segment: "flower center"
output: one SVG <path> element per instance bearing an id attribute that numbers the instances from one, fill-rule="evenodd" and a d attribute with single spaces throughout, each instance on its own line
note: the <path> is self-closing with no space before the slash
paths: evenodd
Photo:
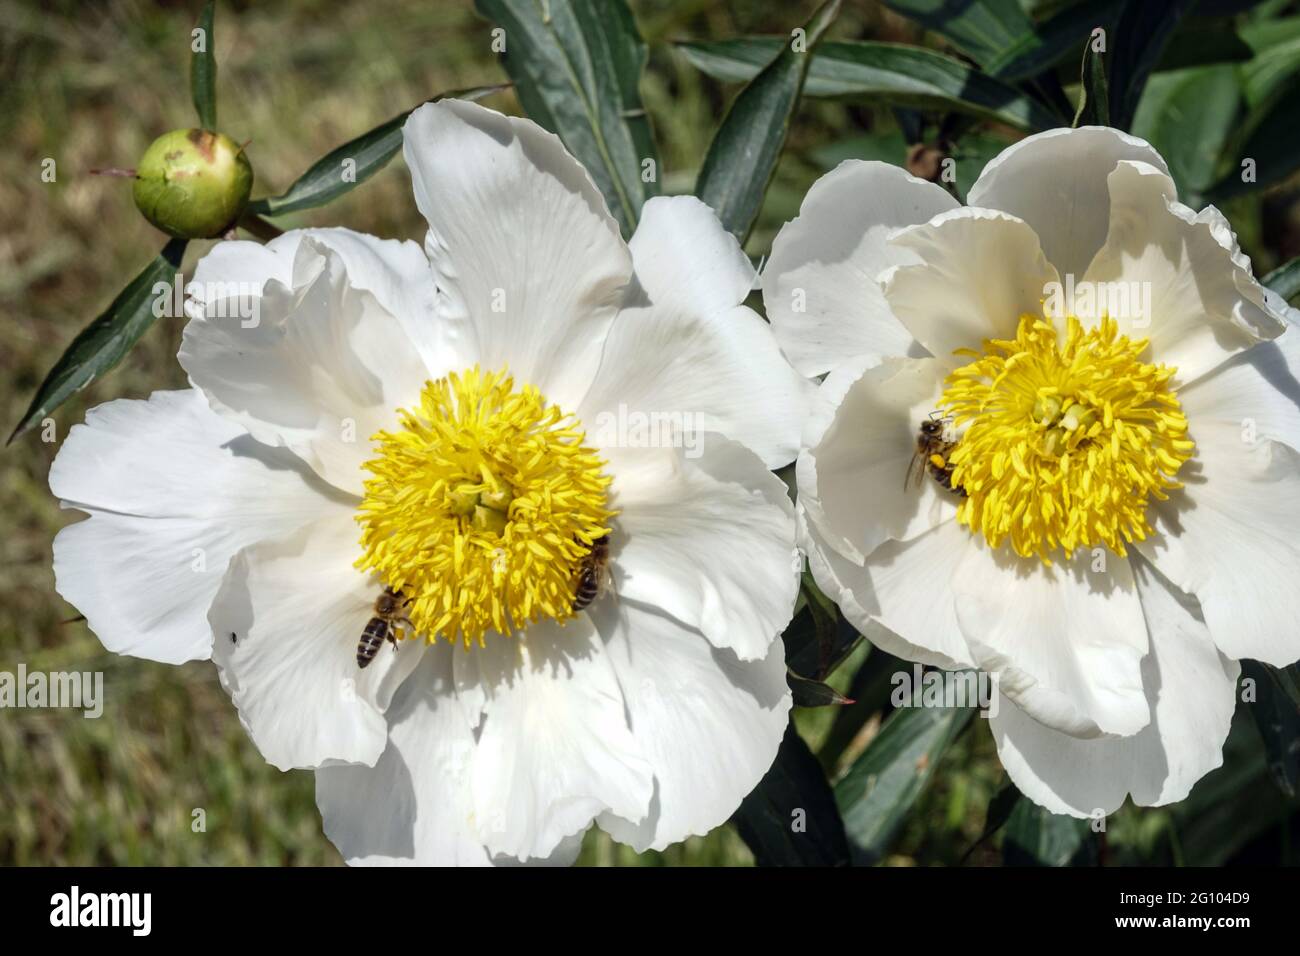
<path id="1" fill-rule="evenodd" d="M 1060 547 L 1066 554 L 1103 543 L 1120 556 L 1126 555 L 1126 543 L 1144 539 L 1153 531 L 1145 518 L 1149 498 L 1165 500 L 1168 490 L 1182 487 L 1173 477 L 1195 448 L 1187 436 L 1188 424 L 1170 382 L 1177 369 L 1143 363 L 1139 358 L 1149 341 L 1130 341 L 1109 317 L 1086 332 L 1076 317 L 1068 317 L 1063 343 L 1054 325 L 1038 316 L 1022 315 L 1014 340 L 986 340 L 984 354 L 961 349 L 976 360 L 949 374 L 941 402 L 962 433 L 948 459 L 953 483 L 967 494 L 958 509 L 958 520 L 996 547 L 1008 541 L 1017 554 L 1051 563 L 1047 553 Z"/>
<path id="2" fill-rule="evenodd" d="M 355 566 L 375 572 L 385 584 L 411 600 L 404 610 L 414 629 L 432 643 L 438 636 L 481 645 L 487 629 L 508 633 L 546 616 L 562 623 L 574 615 L 573 602 L 581 564 L 595 540 L 608 533 L 607 489 L 610 481 L 574 418 L 547 402 L 534 386 L 516 387 L 506 372 L 484 374 L 477 367 L 425 384 L 418 407 L 400 411 L 401 428 L 373 435 L 379 456 L 364 466 L 370 473 L 357 519 L 362 526 L 363 554 Z"/>

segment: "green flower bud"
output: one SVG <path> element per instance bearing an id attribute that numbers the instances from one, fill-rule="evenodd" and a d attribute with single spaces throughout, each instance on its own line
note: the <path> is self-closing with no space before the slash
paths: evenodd
<path id="1" fill-rule="evenodd" d="M 226 135 L 205 130 L 180 128 L 162 135 L 148 147 L 137 167 L 133 193 L 137 208 L 154 225 L 172 236 L 188 238 L 208 238 L 220 235 L 237 221 L 248 202 L 253 180 L 253 170 L 241 148 Z"/>

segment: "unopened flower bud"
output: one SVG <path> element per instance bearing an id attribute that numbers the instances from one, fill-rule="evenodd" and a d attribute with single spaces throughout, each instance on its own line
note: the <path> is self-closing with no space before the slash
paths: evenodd
<path id="1" fill-rule="evenodd" d="M 248 202 L 253 180 L 253 171 L 242 149 L 226 135 L 206 130 L 182 129 L 169 132 L 155 140 L 144 153 L 137 167 L 133 193 L 137 208 L 153 225 L 173 236 L 188 238 L 208 238 L 220 235 L 236 223 Z"/>

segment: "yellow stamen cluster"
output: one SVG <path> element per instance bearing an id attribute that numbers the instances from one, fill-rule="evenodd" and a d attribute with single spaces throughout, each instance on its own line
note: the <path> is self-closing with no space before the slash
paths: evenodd
<path id="1" fill-rule="evenodd" d="M 1182 486 L 1172 478 L 1191 455 L 1195 444 L 1187 438 L 1188 425 L 1170 381 L 1177 369 L 1143 363 L 1139 358 L 1149 343 L 1119 335 L 1116 322 L 1108 318 L 1086 331 L 1075 317 L 1067 318 L 1063 341 L 1053 323 L 1027 313 L 1021 317 L 1015 339 L 986 341 L 984 354 L 961 350 L 976 360 L 949 375 L 941 401 L 961 435 L 947 462 L 953 468 L 952 479 L 967 495 L 958 508 L 958 520 L 996 547 L 1007 541 L 1019 556 L 1037 556 L 1050 565 L 1049 552 L 1059 548 L 1066 553 L 1103 544 L 1122 557 L 1128 544 L 1152 533 L 1146 515 L 1149 499 L 1167 499 L 1167 491 Z"/>
<path id="2" fill-rule="evenodd" d="M 577 571 L 594 540 L 608 533 L 607 490 L 610 480 L 575 420 L 547 402 L 534 386 L 518 388 L 505 372 L 483 373 L 476 368 L 425 384 L 418 407 L 400 412 L 401 429 L 376 433 L 378 457 L 365 465 L 370 472 L 357 520 L 362 526 L 360 569 L 369 570 L 412 601 L 405 609 L 416 631 L 432 643 L 439 637 L 481 644 L 488 629 L 507 634 L 545 616 L 563 622 L 571 617 Z"/>

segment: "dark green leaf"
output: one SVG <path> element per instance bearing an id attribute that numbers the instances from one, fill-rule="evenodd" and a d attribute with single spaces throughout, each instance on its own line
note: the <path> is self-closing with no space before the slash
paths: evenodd
<path id="1" fill-rule="evenodd" d="M 504 67 L 515 84 L 521 104 L 532 119 L 557 134 L 591 174 L 627 237 L 635 227 L 644 200 L 658 193 L 658 159 L 638 85 L 646 60 L 646 49 L 625 0 L 475 0 L 480 13 L 505 29 Z"/>
<path id="2" fill-rule="evenodd" d="M 1109 28 L 1124 0 L 1105 0 L 1105 2 L 1075 4 L 1065 8 L 1037 27 L 1025 33 L 986 64 L 987 72 L 1005 81 L 1021 80 L 1041 73 L 1068 57 L 1076 56 L 1080 46 L 1091 34 L 1095 27 Z"/>
<path id="3" fill-rule="evenodd" d="M 386 165 L 402 147 L 402 128 L 414 107 L 332 151 L 314 164 L 280 196 L 257 199 L 249 205 L 249 213 L 275 216 L 324 205 L 344 194 L 371 177 Z M 437 96 L 426 102 L 449 98 L 474 100 L 509 87 L 507 84 L 454 91 Z M 346 159 L 355 162 L 354 177 L 344 177 Z"/>
<path id="4" fill-rule="evenodd" d="M 1246 43 L 1231 20 L 1205 20 L 1201 18 L 1189 18 L 1174 34 L 1156 68 L 1157 72 L 1220 64 L 1239 63 L 1250 59 L 1253 54 L 1250 45 Z"/>
<path id="5" fill-rule="evenodd" d="M 836 607 L 817 587 L 810 574 L 805 573 L 800 593 L 801 601 L 794 617 L 783 635 L 787 665 L 796 673 L 820 681 L 835 669 L 853 649 L 861 638 L 860 634 L 840 616 Z"/>
<path id="6" fill-rule="evenodd" d="M 1219 178 L 1223 152 L 1234 127 L 1241 101 L 1235 68 L 1228 64 L 1155 74 L 1151 79 L 1137 111 L 1132 128 L 1135 134 L 1151 142 L 1166 160 L 1172 175 L 1189 204 L 1199 208 L 1199 200 Z"/>
<path id="7" fill-rule="evenodd" d="M 1022 796 L 1006 820 L 1003 844 L 1003 859 L 1007 865 L 1056 867 L 1092 865 L 1097 861 L 1098 843 L 1089 820 L 1053 814 Z"/>
<path id="8" fill-rule="evenodd" d="M 1295 812 L 1297 804 L 1270 782 L 1262 742 L 1252 717 L 1243 712 L 1255 704 L 1238 707 L 1223 753 L 1223 765 L 1205 776 L 1186 799 L 1169 807 L 1177 831 L 1176 862 L 1191 866 L 1222 866 L 1248 844 Z"/>
<path id="9" fill-rule="evenodd" d="M 868 866 L 883 858 L 900 826 L 931 776 L 943 752 L 975 713 L 971 708 L 943 708 L 919 706 L 896 710 L 842 779 L 835 785 L 835 795 L 853 851 L 854 861 Z"/>
<path id="10" fill-rule="evenodd" d="M 930 30 L 943 36 L 986 68 L 1033 30 L 1033 24 L 1016 0 L 897 0 L 886 0 L 886 6 Z"/>
<path id="11" fill-rule="evenodd" d="M 1058 125 L 1052 113 L 1011 86 L 971 68 L 956 59 L 934 51 L 891 43 L 828 41 L 821 44 L 811 62 L 803 91 L 805 96 L 841 98 L 930 110 L 951 110 L 1000 122 L 1030 132 Z M 751 37 L 725 41 L 679 43 L 678 48 L 700 71 L 726 82 L 745 82 L 756 76 L 788 42 L 781 37 Z"/>
<path id="12" fill-rule="evenodd" d="M 1014 785 L 1008 782 L 991 799 L 986 810 L 985 822 L 980 836 L 969 848 L 963 856 L 962 860 L 963 864 L 974 851 L 1000 830 L 1008 821 L 1014 809 L 1021 800 L 1021 795 Z"/>
<path id="13" fill-rule="evenodd" d="M 1225 153 L 1231 159 L 1222 179 L 1211 189 L 1210 198 L 1220 202 L 1285 179 L 1300 166 L 1300 129 L 1294 121 L 1300 105 L 1300 16 L 1242 26 L 1241 35 L 1257 55 L 1241 67 L 1241 88 L 1246 107 L 1246 114 L 1236 125 Z M 1249 176 L 1243 172 L 1243 163 L 1249 167 Z"/>
<path id="14" fill-rule="evenodd" d="M 1094 48 L 1094 42 L 1090 40 L 1085 44 L 1081 65 L 1079 105 L 1073 123 L 1074 127 L 1095 125 L 1110 126 L 1110 100 L 1104 53 Z"/>
<path id="15" fill-rule="evenodd" d="M 849 850 L 835 800 L 819 763 L 795 730 L 792 721 L 787 728 L 775 761 L 755 790 L 747 796 L 733 818 L 733 823 L 761 866 L 841 866 L 849 864 Z"/>
<path id="16" fill-rule="evenodd" d="M 1256 700 L 1248 705 L 1262 738 L 1270 771 L 1276 784 L 1289 797 L 1294 798 L 1300 786 L 1300 703 L 1293 694 L 1298 694 L 1294 666 L 1291 673 L 1252 660 L 1242 660 L 1242 675 L 1255 681 Z"/>
<path id="17" fill-rule="evenodd" d="M 1278 267 L 1262 279 L 1262 284 L 1289 302 L 1300 296 L 1300 256 Z"/>
<path id="18" fill-rule="evenodd" d="M 1260 110 L 1252 110 L 1238 126 L 1232 141 L 1224 152 L 1233 158 L 1225 175 L 1209 192 L 1209 198 L 1216 203 L 1269 186 L 1288 178 L 1300 167 L 1300 125 L 1294 121 L 1300 113 L 1300 86 L 1289 90 Z"/>
<path id="19" fill-rule="evenodd" d="M 743 242 L 757 216 L 784 144 L 816 46 L 839 12 L 841 0 L 829 0 L 818 9 L 804 29 L 802 48 L 796 52 L 794 41 L 785 41 L 779 54 L 737 95 L 712 141 L 696 183 L 696 194 L 714 210 L 725 227 Z"/>
<path id="20" fill-rule="evenodd" d="M 1193 7 L 1196 0 L 1166 0 L 1157 4 L 1146 0 L 1127 0 L 1112 30 L 1108 33 L 1105 59 L 1109 61 L 1109 89 L 1114 94 L 1110 106 L 1110 121 L 1116 128 L 1128 131 L 1149 75 L 1160 60 L 1171 35 L 1181 19 Z"/>
<path id="21" fill-rule="evenodd" d="M 801 707 L 820 707 L 834 705 L 849 705 L 855 702 L 840 693 L 827 683 L 803 677 L 787 668 L 787 682 L 792 692 L 794 704 Z"/>
<path id="22" fill-rule="evenodd" d="M 202 31 L 202 50 L 193 52 L 191 62 L 191 93 L 201 129 L 217 131 L 216 77 L 217 73 L 213 31 L 215 0 L 207 0 L 195 28 Z"/>
<path id="23" fill-rule="evenodd" d="M 11 435 L 9 441 L 37 423 L 74 394 L 115 366 L 155 320 L 156 285 L 162 283 L 171 288 L 175 280 L 187 243 L 186 239 L 172 239 L 149 265 L 121 291 L 108 308 L 76 337 L 44 379 L 25 414 Z"/>

